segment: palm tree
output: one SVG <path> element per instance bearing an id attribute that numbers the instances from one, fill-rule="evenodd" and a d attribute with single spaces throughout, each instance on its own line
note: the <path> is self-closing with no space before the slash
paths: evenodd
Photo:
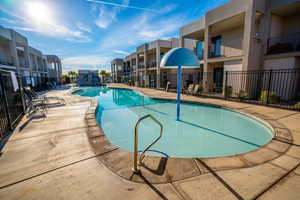
<path id="1" fill-rule="evenodd" d="M 74 71 L 69 71 L 67 75 L 71 78 L 72 81 L 70 82 L 74 82 L 74 80 L 78 77 L 78 73 Z"/>
<path id="2" fill-rule="evenodd" d="M 100 75 L 103 82 L 105 78 L 111 77 L 111 75 L 108 71 L 107 73 L 106 70 L 101 70 L 100 73 Z"/>

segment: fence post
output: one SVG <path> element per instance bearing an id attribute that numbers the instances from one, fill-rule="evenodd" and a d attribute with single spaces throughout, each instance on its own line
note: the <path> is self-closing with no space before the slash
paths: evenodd
<path id="1" fill-rule="evenodd" d="M 269 98 L 270 94 L 271 84 L 273 71 L 271 68 L 270 72 L 268 84 L 267 97 L 266 105 L 267 104 L 269 104 Z"/>
<path id="2" fill-rule="evenodd" d="M 10 126 L 10 130 L 13 130 L 11 119 L 9 114 L 9 110 L 8 105 L 7 98 L 3 82 L 2 78 L 2 74 L 0 71 L 0 83 L 1 87 L 0 88 L 2 91 L 4 97 L 5 105 L 5 112 L 7 117 L 9 128 Z"/>
<path id="3" fill-rule="evenodd" d="M 225 76 L 225 82 L 224 95 L 224 99 L 227 99 L 227 93 L 228 87 L 227 89 L 228 75 L 228 71 L 226 71 Z"/>
<path id="4" fill-rule="evenodd" d="M 18 74 L 17 77 L 19 85 L 19 90 L 21 97 L 23 109 L 23 113 L 25 114 L 26 110 L 25 98 L 23 89 L 22 76 L 23 75 Z"/>

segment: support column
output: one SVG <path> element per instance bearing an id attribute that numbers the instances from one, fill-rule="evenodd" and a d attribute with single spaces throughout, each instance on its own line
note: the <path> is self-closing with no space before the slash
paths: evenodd
<path id="1" fill-rule="evenodd" d="M 256 10 L 254 8 L 254 2 L 255 1 L 251 0 L 249 4 L 250 4 L 248 9 L 246 10 L 245 14 L 244 29 L 243 48 L 243 55 L 244 53 L 243 64 L 242 69 L 247 71 L 250 70 L 258 70 L 261 64 L 260 61 L 260 47 L 261 47 L 257 40 L 253 37 L 255 37 L 255 33 L 258 32 L 255 21 L 256 14 Z"/>
<path id="2" fill-rule="evenodd" d="M 271 24 L 272 19 L 272 15 L 271 12 L 267 12 L 269 13 L 265 13 L 261 20 L 261 22 L 259 28 L 260 36 L 259 34 L 261 45 L 262 50 L 261 53 L 261 63 L 263 63 L 263 57 L 266 53 L 267 55 L 268 40 L 270 36 Z"/>
<path id="3" fill-rule="evenodd" d="M 180 47 L 184 48 L 185 46 L 185 42 L 183 41 L 185 41 L 184 37 L 180 36 L 180 37 L 179 41 L 180 39 L 179 43 Z"/>
<path id="4" fill-rule="evenodd" d="M 143 73 L 144 87 L 149 87 L 149 79 L 147 73 L 147 46 L 145 43 L 144 48 L 144 68 Z"/>
<path id="5" fill-rule="evenodd" d="M 204 56 L 204 60 L 203 77 L 203 81 L 202 86 L 203 84 L 203 90 L 204 92 L 208 92 L 209 88 L 209 86 L 208 73 L 210 72 L 208 60 L 210 51 L 211 39 L 211 27 L 207 25 L 205 28 L 204 43 L 203 52 Z"/>
<path id="6" fill-rule="evenodd" d="M 19 68 L 19 62 L 17 53 L 16 42 L 14 33 L 11 30 L 11 41 L 9 41 L 9 45 L 10 53 L 13 59 L 13 63 L 17 70 L 18 72 Z"/>
<path id="7" fill-rule="evenodd" d="M 139 62 L 138 53 L 136 53 L 136 67 L 134 81 L 135 79 L 135 85 L 137 88 L 138 84 L 138 78 L 139 74 L 138 70 L 139 66 Z"/>
<path id="8" fill-rule="evenodd" d="M 24 54 L 26 65 L 27 63 L 28 71 L 30 80 L 31 82 L 32 72 L 32 65 L 30 55 L 29 47 L 27 44 L 24 48 Z M 26 78 L 27 80 L 27 77 Z"/>
<path id="9" fill-rule="evenodd" d="M 159 45 L 157 42 L 156 53 L 156 61 L 157 65 L 156 70 L 157 70 L 156 85 L 157 89 L 161 87 L 160 82 L 161 79 L 160 74 L 161 74 L 160 71 L 160 60 L 161 62 L 160 54 L 160 52 L 161 54 Z"/>

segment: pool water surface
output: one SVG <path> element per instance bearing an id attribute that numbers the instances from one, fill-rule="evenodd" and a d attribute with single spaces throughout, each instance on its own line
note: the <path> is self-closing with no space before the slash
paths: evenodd
<path id="1" fill-rule="evenodd" d="M 134 128 L 138 119 L 144 115 L 151 114 L 162 123 L 164 129 L 162 138 L 152 147 L 148 154 L 155 156 L 164 156 L 182 158 L 188 158 L 201 157 L 203 158 L 229 156 L 248 152 L 258 148 L 269 142 L 273 136 L 272 130 L 264 124 L 257 120 L 247 116 L 227 109 L 200 104 L 182 103 L 180 121 L 176 121 L 176 102 L 172 101 L 152 99 L 135 91 L 127 89 L 112 89 L 104 87 L 95 87 L 91 88 L 82 88 L 72 94 L 90 97 L 95 97 L 98 102 L 96 117 L 97 121 L 112 144 L 124 150 L 133 152 L 134 132 Z M 141 123 L 139 131 L 139 150 L 142 150 L 158 136 L 160 131 L 159 126 L 150 119 L 146 119 Z"/>

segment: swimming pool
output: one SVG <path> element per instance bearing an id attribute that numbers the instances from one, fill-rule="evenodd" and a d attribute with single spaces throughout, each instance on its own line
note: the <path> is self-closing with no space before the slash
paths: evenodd
<path id="1" fill-rule="evenodd" d="M 164 156 L 182 158 L 188 158 L 201 157 L 203 158 L 229 156 L 248 152 L 258 148 L 269 142 L 273 136 L 272 130 L 264 124 L 255 119 L 239 113 L 226 109 L 207 105 L 187 103 L 182 103 L 181 108 L 181 117 L 180 121 L 176 121 L 176 101 L 159 100 L 150 98 L 132 90 L 124 89 L 112 89 L 104 87 L 83 88 L 72 93 L 83 96 L 97 98 L 98 104 L 96 115 L 97 121 L 112 144 L 124 150 L 133 152 L 134 132 L 134 127 L 138 119 L 147 114 L 151 114 L 163 124 L 164 130 L 162 138 L 155 144 L 147 154 L 155 156 Z M 141 123 L 139 131 L 139 150 L 142 150 L 158 136 L 160 128 L 156 124 L 148 118 Z"/>

